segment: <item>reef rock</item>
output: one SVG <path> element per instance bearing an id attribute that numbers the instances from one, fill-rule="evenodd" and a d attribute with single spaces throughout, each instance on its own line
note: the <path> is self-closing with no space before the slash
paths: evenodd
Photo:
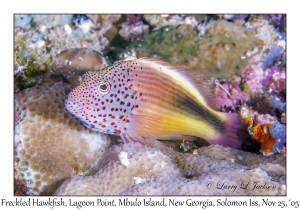
<path id="1" fill-rule="evenodd" d="M 101 168 L 96 174 L 89 176 L 83 176 L 79 175 L 71 178 L 62 184 L 55 193 L 55 195 L 278 195 L 285 181 L 278 177 L 285 177 L 284 155 L 271 160 L 266 157 L 259 155 L 236 150 L 216 145 L 205 147 L 192 154 L 176 152 L 157 141 L 156 149 L 137 143 L 120 144 L 108 148 L 103 158 L 100 162 Z M 202 155 L 202 151 L 209 151 L 206 154 L 213 150 L 217 158 L 213 155 L 209 157 Z M 264 169 L 257 163 L 264 163 L 268 162 Z M 272 169 L 273 164 L 276 169 L 280 169 L 278 173 Z M 278 181 L 271 180 L 274 175 Z M 271 176 L 268 171 L 272 171 L 272 178 Z M 254 161 L 261 158 L 261 161 Z M 233 160 L 237 160 L 238 164 Z"/>
<path id="2" fill-rule="evenodd" d="M 46 84 L 48 85 L 39 86 L 25 90 L 15 96 L 15 160 L 21 174 L 26 181 L 26 185 L 30 190 L 32 194 L 48 195 L 53 193 L 60 184 L 68 178 L 77 174 L 89 174 L 93 169 L 98 168 L 96 164 L 103 155 L 110 142 L 110 138 L 106 135 L 97 133 L 87 129 L 72 115 L 64 108 L 64 101 L 68 93 L 71 91 L 72 87 L 66 84 Z"/>
<path id="3" fill-rule="evenodd" d="M 55 72 L 59 73 L 67 80 L 69 84 L 75 86 L 79 85 L 79 77 L 83 75 L 86 71 L 91 70 L 99 70 L 103 68 L 108 66 L 105 59 L 94 51 L 90 50 L 86 48 L 72 48 L 63 51 L 56 55 L 54 61 L 55 59 L 56 63 Z"/>
<path id="4" fill-rule="evenodd" d="M 178 27 L 168 26 L 164 27 L 159 30 L 148 33 L 144 33 L 141 41 L 135 41 L 130 44 L 128 50 L 133 49 L 137 52 L 137 57 L 156 57 L 180 67 L 192 70 L 202 70 L 202 73 L 208 78 L 212 77 L 219 78 L 230 78 L 234 75 L 239 75 L 243 73 L 251 57 L 261 51 L 263 46 L 263 42 L 260 39 L 256 38 L 254 33 L 246 28 L 233 23 L 230 23 L 224 20 L 217 21 L 211 21 L 204 27 L 202 35 L 200 31 L 200 37 L 194 26 L 187 24 L 179 25 Z"/>

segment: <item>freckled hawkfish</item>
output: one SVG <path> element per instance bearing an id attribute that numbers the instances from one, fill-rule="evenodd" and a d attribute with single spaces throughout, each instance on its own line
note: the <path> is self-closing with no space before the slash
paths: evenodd
<path id="1" fill-rule="evenodd" d="M 120 136 L 124 142 L 138 141 L 145 144 L 150 145 L 154 139 L 166 140 L 171 139 L 193 139 L 193 137 L 198 137 L 204 139 L 211 144 L 219 144 L 240 149 L 243 143 L 243 137 L 241 134 L 245 128 L 238 114 L 232 113 L 225 113 L 219 112 L 212 108 L 214 98 L 209 86 L 201 76 L 194 71 L 184 70 L 178 68 L 160 60 L 152 58 L 142 58 L 138 59 L 130 58 L 100 70 L 92 70 L 85 73 L 81 78 L 80 85 L 73 89 L 69 94 L 65 102 L 66 109 L 74 115 L 87 127 L 92 130 Z"/>

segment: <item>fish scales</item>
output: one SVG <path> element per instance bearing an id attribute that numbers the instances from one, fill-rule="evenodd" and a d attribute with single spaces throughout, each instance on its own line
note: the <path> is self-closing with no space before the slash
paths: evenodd
<path id="1" fill-rule="evenodd" d="M 206 93 L 201 90 L 204 84 L 200 84 L 194 81 L 188 73 L 188 70 L 181 70 L 169 64 L 153 58 L 135 59 L 125 60 L 116 64 L 97 71 L 89 71 L 82 76 L 80 85 L 75 88 L 68 96 L 65 103 L 67 109 L 79 119 L 84 125 L 93 130 L 109 134 L 117 135 L 121 136 L 124 142 L 137 141 L 151 145 L 152 139 L 181 139 L 182 136 L 189 136 L 202 138 L 213 144 L 220 144 L 237 148 L 241 148 L 243 141 L 240 135 L 241 123 L 237 114 L 229 114 L 216 111 L 208 105 Z"/>

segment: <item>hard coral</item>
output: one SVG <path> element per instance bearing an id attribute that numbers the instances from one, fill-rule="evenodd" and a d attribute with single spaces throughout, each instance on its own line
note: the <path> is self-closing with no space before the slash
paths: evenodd
<path id="1" fill-rule="evenodd" d="M 104 155 L 104 149 L 108 146 L 110 139 L 108 136 L 90 131 L 65 109 L 64 102 L 66 96 L 72 89 L 70 85 L 56 84 L 49 84 L 24 90 L 15 96 L 15 118 L 18 122 L 15 122 L 15 141 L 16 153 L 15 158 L 21 173 L 27 183 L 27 187 L 31 189 L 31 193 L 47 195 L 52 194 L 57 187 L 66 179 L 77 174 L 87 174 L 97 167 L 96 163 Z"/>
<path id="2" fill-rule="evenodd" d="M 96 174 L 89 176 L 78 176 L 68 179 L 55 193 L 55 195 L 274 195 L 279 193 L 279 178 L 276 183 L 269 176 L 269 172 L 275 177 L 280 177 L 285 176 L 284 164 L 284 157 L 280 157 L 276 160 L 257 155 L 215 145 L 206 147 L 194 154 L 181 153 L 173 151 L 165 146 L 161 143 L 157 141 L 156 148 L 150 148 L 137 142 L 129 144 L 122 144 L 110 147 L 106 152 L 100 164 L 101 168 Z M 214 148 L 219 151 L 216 160 L 214 156 L 206 157 L 200 153 L 206 149 L 211 150 Z M 268 164 L 281 166 L 280 174 L 268 167 L 256 163 L 273 162 Z M 226 153 L 234 158 L 233 153 L 240 164 L 226 158 L 219 157 L 226 149 Z M 271 187 L 267 189 L 255 188 L 252 190 L 255 182 L 260 183 L 265 183 Z M 239 187 L 235 190 L 221 188 L 224 181 L 221 180 L 226 180 L 225 185 L 236 185 Z M 253 161 L 261 158 L 264 159 L 257 162 Z M 212 186 L 207 186 L 208 183 L 212 183 Z M 243 182 L 245 187 L 240 187 Z M 267 171 L 259 167 L 264 167 Z M 248 162 L 247 160 L 252 160 L 252 162 Z"/>

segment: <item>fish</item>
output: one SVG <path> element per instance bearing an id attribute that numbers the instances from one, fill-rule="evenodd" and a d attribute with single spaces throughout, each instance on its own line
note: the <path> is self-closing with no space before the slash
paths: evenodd
<path id="1" fill-rule="evenodd" d="M 240 116 L 236 113 L 226 113 L 217 111 L 214 101 L 215 97 L 212 90 L 210 82 L 207 82 L 199 72 L 180 68 L 158 59 L 145 57 L 143 58 L 129 58 L 102 69 L 98 70 L 91 70 L 85 73 L 80 79 L 80 84 L 69 93 L 65 101 L 65 106 L 68 111 L 75 116 L 87 127 L 92 130 L 111 135 L 116 135 L 121 137 L 124 143 L 137 141 L 146 145 L 153 146 L 153 141 L 160 140 L 192 140 L 196 138 L 200 138 L 205 140 L 210 144 L 218 144 L 238 149 L 241 149 L 245 140 L 245 135 L 247 128 Z"/>

